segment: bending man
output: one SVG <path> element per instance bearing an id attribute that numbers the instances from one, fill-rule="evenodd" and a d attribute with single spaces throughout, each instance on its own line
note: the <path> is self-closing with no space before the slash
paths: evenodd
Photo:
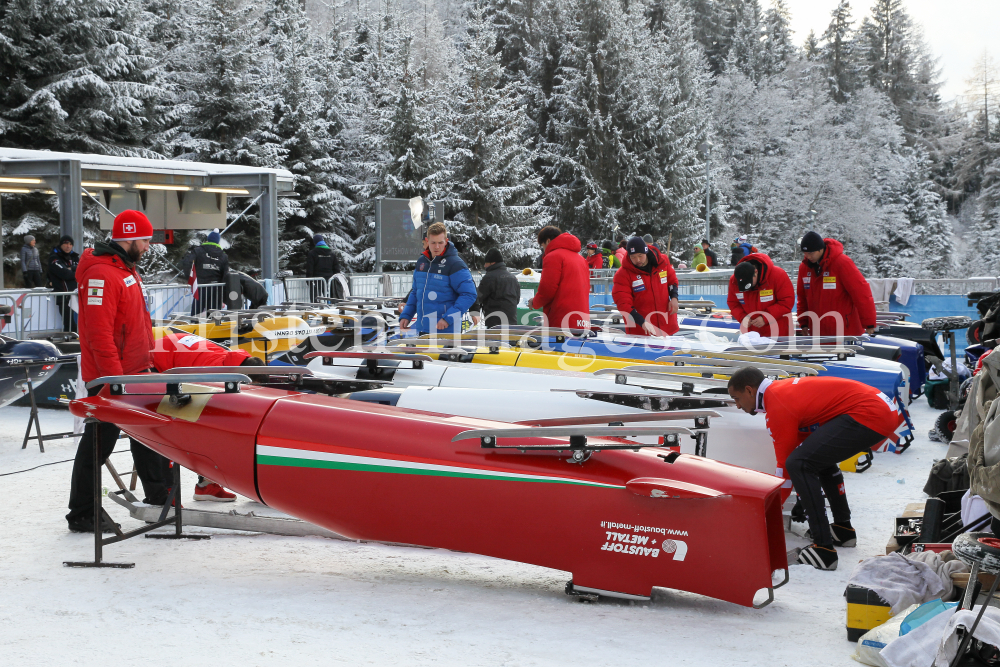
<path id="1" fill-rule="evenodd" d="M 813 544 L 801 550 L 797 561 L 824 570 L 836 570 L 838 559 L 834 546 L 856 546 L 856 534 L 850 522 L 851 515 L 839 462 L 876 447 L 888 439 L 894 440 L 901 416 L 894 401 L 873 387 L 852 380 L 828 377 L 808 377 L 771 381 L 756 367 L 743 367 L 732 375 L 727 390 L 740 409 L 752 415 L 763 411 L 774 445 L 778 476 L 789 478 L 808 518 Z M 824 502 L 824 492 L 830 503 L 834 521 L 832 528 L 827 519 Z"/>

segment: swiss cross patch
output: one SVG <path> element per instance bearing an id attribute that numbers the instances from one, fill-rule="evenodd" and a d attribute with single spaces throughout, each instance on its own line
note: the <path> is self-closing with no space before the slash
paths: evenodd
<path id="1" fill-rule="evenodd" d="M 842 482 L 838 487 L 839 494 L 841 495 L 845 495 L 846 493 L 845 488 L 845 484 Z"/>
<path id="2" fill-rule="evenodd" d="M 129 222 L 127 223 L 123 223 L 123 232 L 127 234 L 131 234 L 135 233 L 135 223 Z"/>

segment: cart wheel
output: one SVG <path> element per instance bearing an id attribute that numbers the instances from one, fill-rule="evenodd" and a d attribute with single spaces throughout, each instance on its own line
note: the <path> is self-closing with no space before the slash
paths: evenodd
<path id="1" fill-rule="evenodd" d="M 974 323 L 972 319 L 966 316 L 944 316 L 946 317 L 927 318 L 921 322 L 921 327 L 926 330 L 933 331 L 947 331 L 961 329 L 970 327 Z"/>
<path id="2" fill-rule="evenodd" d="M 941 442 L 950 443 L 957 428 L 957 419 L 955 413 L 949 410 L 940 414 L 935 423 L 935 429 L 940 436 Z"/>

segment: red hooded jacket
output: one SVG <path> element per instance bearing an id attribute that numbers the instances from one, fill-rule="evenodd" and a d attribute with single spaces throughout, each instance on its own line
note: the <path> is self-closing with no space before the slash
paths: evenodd
<path id="1" fill-rule="evenodd" d="M 840 313 L 844 324 L 843 335 L 859 335 L 864 333 L 866 328 L 876 326 L 876 313 L 873 296 L 869 284 L 850 258 L 844 254 L 842 244 L 834 239 L 825 238 L 826 248 L 818 266 L 813 266 L 804 261 L 800 264 L 798 275 L 798 299 L 797 312 L 800 327 L 809 328 L 814 335 L 838 335 L 835 317 L 822 317 L 828 313 Z M 814 313 L 819 319 L 819 332 L 815 331 L 813 320 L 806 312 Z"/>
<path id="2" fill-rule="evenodd" d="M 754 261 L 758 266 L 758 284 L 756 289 L 743 292 L 737 288 L 735 276 L 730 277 L 727 303 L 731 311 L 733 319 L 741 323 L 741 332 L 755 332 L 763 336 L 788 336 L 790 328 L 789 316 L 795 304 L 795 294 L 793 286 L 786 272 L 773 264 L 772 260 L 764 253 L 754 253 L 743 258 L 739 263 Z M 748 318 L 756 317 L 761 311 L 770 315 L 776 322 L 777 330 L 773 332 L 771 323 L 764 315 L 765 323 L 763 327 L 750 326 Z"/>
<path id="3" fill-rule="evenodd" d="M 157 371 L 161 372 L 174 368 L 224 366 L 239 366 L 252 355 L 244 350 L 230 350 L 214 342 L 194 334 L 177 332 L 168 334 L 159 339 L 151 353 L 152 361 Z"/>
<path id="4" fill-rule="evenodd" d="M 109 246 L 98 244 L 98 248 L 85 250 L 76 271 L 78 289 L 82 379 L 87 382 L 102 376 L 129 375 L 147 371 L 152 365 L 150 352 L 154 345 L 150 318 L 146 306 L 142 281 L 135 269 Z"/>
<path id="5" fill-rule="evenodd" d="M 763 397 L 766 425 L 774 444 L 777 468 L 776 476 L 788 478 L 785 463 L 788 455 L 796 448 L 819 426 L 840 415 L 847 414 L 859 423 L 892 440 L 898 439 L 894 432 L 904 419 L 894 400 L 873 387 L 856 381 L 842 378 L 813 376 L 773 381 L 764 390 Z"/>
<path id="6" fill-rule="evenodd" d="M 678 278 L 668 259 L 651 245 L 647 257 L 650 261 L 646 268 L 654 265 L 651 271 L 640 269 L 633 264 L 630 256 L 626 255 L 621 268 L 615 273 L 612 294 L 617 309 L 624 314 L 631 314 L 637 325 L 626 329 L 626 333 L 634 335 L 648 335 L 642 328 L 642 321 L 636 318 L 636 313 L 645 321 L 649 321 L 655 326 L 671 336 L 679 330 L 676 313 L 669 313 L 669 305 L 671 293 L 676 296 Z"/>
<path id="7" fill-rule="evenodd" d="M 590 292 L 590 273 L 586 260 L 580 255 L 581 244 L 578 238 L 568 233 L 564 233 L 548 242 L 543 259 L 542 273 L 537 292 L 531 303 L 533 309 L 542 309 L 547 320 L 548 326 L 556 328 L 589 328 Z"/>
<path id="8" fill-rule="evenodd" d="M 597 251 L 595 254 L 589 257 L 585 257 L 585 261 L 587 262 L 588 268 L 593 269 L 603 269 L 603 264 L 604 258 L 601 252 Z"/>

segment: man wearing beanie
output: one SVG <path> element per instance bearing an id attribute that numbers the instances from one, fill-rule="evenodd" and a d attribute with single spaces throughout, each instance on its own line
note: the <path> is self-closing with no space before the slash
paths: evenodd
<path id="1" fill-rule="evenodd" d="M 311 278 L 322 278 L 327 281 L 334 275 L 341 272 L 339 261 L 338 257 L 327 244 L 324 237 L 317 233 L 313 238 L 313 248 L 308 252 L 306 260 L 306 277 Z M 326 292 L 314 284 L 310 284 L 310 301 L 314 302 Z"/>
<path id="2" fill-rule="evenodd" d="M 755 332 L 765 337 L 788 336 L 790 331 L 790 315 L 795 303 L 795 293 L 787 273 L 773 263 L 769 256 L 763 253 L 752 253 L 739 261 L 730 279 L 727 303 L 734 319 L 741 324 L 741 332 Z"/>
<path id="3" fill-rule="evenodd" d="M 798 272 L 798 323 L 804 335 L 837 336 L 852 336 L 875 332 L 876 312 L 871 287 L 854 263 L 844 252 L 843 245 L 835 239 L 822 237 L 814 231 L 808 231 L 799 242 L 804 257 Z"/>
<path id="4" fill-rule="evenodd" d="M 630 314 L 633 323 L 625 332 L 634 335 L 664 336 L 676 333 L 679 328 L 677 320 L 678 303 L 678 279 L 667 257 L 638 237 L 633 237 L 626 243 L 627 254 L 622 266 L 615 274 L 612 295 L 619 312 Z"/>
<path id="5" fill-rule="evenodd" d="M 224 304 L 224 290 L 229 270 L 228 258 L 221 246 L 221 236 L 218 230 L 213 230 L 202 244 L 191 249 L 182 259 L 181 268 L 184 281 L 189 278 L 193 267 L 198 283 L 198 298 L 192 302 L 192 315 L 198 315 L 210 310 L 222 309 Z"/>
<path id="6" fill-rule="evenodd" d="M 599 249 L 596 243 L 591 242 L 586 245 L 584 249 L 584 257 L 587 262 L 588 267 L 592 270 L 604 268 L 604 258 Z"/>
<path id="7" fill-rule="evenodd" d="M 516 278 L 508 271 L 499 250 L 495 247 L 486 252 L 484 266 L 486 271 L 478 287 L 478 296 L 470 311 L 474 312 L 481 311 L 485 319 L 485 327 L 490 328 L 496 327 L 503 328 L 518 324 L 516 311 L 520 296 L 520 285 Z"/>
<path id="8" fill-rule="evenodd" d="M 73 251 L 74 244 L 72 236 L 65 235 L 60 238 L 59 243 L 52 251 L 49 257 L 48 274 L 53 291 L 58 292 L 74 292 L 78 289 L 75 274 L 79 261 L 79 254 Z M 75 314 L 70 306 L 70 296 L 58 296 L 57 304 L 63 316 L 63 331 L 76 331 L 76 319 Z"/>
<path id="9" fill-rule="evenodd" d="M 20 259 L 23 279 L 25 288 L 30 289 L 38 287 L 45 287 L 42 272 L 42 267 L 39 252 L 36 246 L 36 241 L 34 235 L 26 235 L 20 253 Z"/>
<path id="10" fill-rule="evenodd" d="M 78 284 L 81 376 L 85 383 L 101 377 L 145 373 L 151 368 L 154 340 L 141 279 L 135 265 L 149 248 L 153 230 L 148 218 L 139 211 L 127 210 L 115 217 L 111 242 L 98 242 L 93 249 L 85 249 L 75 274 Z M 97 423 L 88 423 L 81 438 L 74 463 L 67 521 L 72 532 L 93 532 L 93 479 L 94 447 L 99 446 L 102 465 L 114 448 L 120 431 L 114 424 L 101 423 L 98 441 Z M 162 505 L 166 500 L 171 479 L 168 460 L 132 439 L 131 452 L 148 504 Z M 99 527 L 104 532 L 114 532 L 110 522 Z M 99 393 L 101 386 L 88 390 L 89 397 Z"/>

